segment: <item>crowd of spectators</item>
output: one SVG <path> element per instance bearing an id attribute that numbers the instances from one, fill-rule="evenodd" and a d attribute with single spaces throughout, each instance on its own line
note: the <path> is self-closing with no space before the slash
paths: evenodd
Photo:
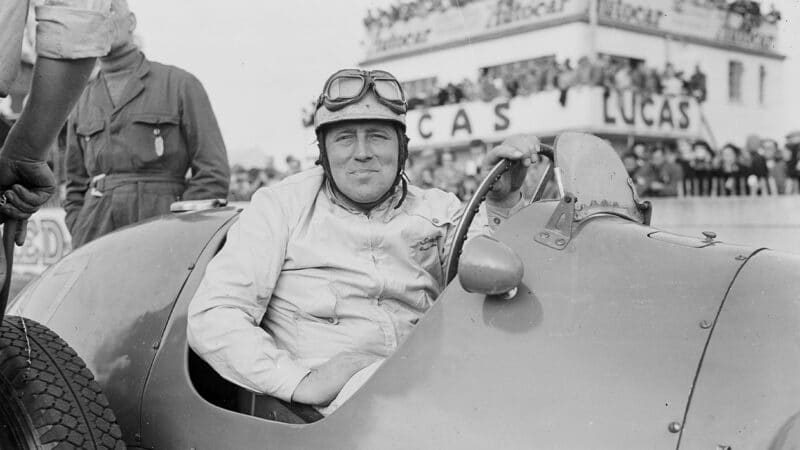
<path id="1" fill-rule="evenodd" d="M 740 146 L 729 142 L 716 150 L 705 141 L 679 140 L 672 142 L 635 143 L 621 154 L 621 159 L 639 194 L 645 197 L 711 196 L 756 196 L 800 194 L 800 132 L 788 135 L 784 147 L 775 140 L 752 135 Z M 456 194 L 461 200 L 467 200 L 474 193 L 484 176 L 483 159 L 489 146 L 481 140 L 474 140 L 467 151 L 455 152 L 426 149 L 409 157 L 406 173 L 411 183 L 423 188 L 437 188 Z M 246 169 L 238 164 L 231 169 L 230 201 L 249 201 L 250 197 L 258 188 L 276 183 L 285 177 L 302 170 L 300 159 L 288 155 L 286 159 L 287 171 L 275 169 L 274 160 L 270 157 L 264 167 Z M 529 170 L 523 191 L 526 198 L 531 198 L 547 167 L 543 159 L 535 162 Z"/>
<path id="2" fill-rule="evenodd" d="M 544 91 L 556 90 L 560 92 L 559 101 L 563 107 L 567 104 L 570 89 L 583 86 L 601 86 L 608 92 L 634 91 L 643 95 L 692 95 L 700 102 L 704 102 L 707 96 L 706 75 L 697 64 L 690 74 L 685 70 L 679 70 L 671 63 L 667 63 L 662 70 L 647 66 L 640 60 L 600 55 L 595 61 L 587 56 L 580 57 L 575 65 L 570 58 L 559 62 L 554 58 L 548 58 L 538 61 L 523 61 L 481 70 L 476 80 L 465 79 L 460 82 L 441 85 L 434 81 L 423 87 L 409 86 L 408 104 L 410 109 L 424 108 L 480 100 L 485 102 L 535 94 Z"/>
<path id="3" fill-rule="evenodd" d="M 424 18 L 431 14 L 444 12 L 452 8 L 460 8 L 478 0 L 410 0 L 412 1 L 397 2 L 383 9 L 368 10 L 363 20 L 363 24 L 369 33 L 376 33 L 392 27 L 398 23 L 404 23 L 417 18 Z M 743 25 L 749 29 L 757 27 L 763 22 L 771 24 L 777 23 L 781 18 L 781 14 L 772 3 L 769 11 L 764 13 L 759 2 L 751 0 L 701 0 L 704 4 L 724 10 L 740 14 L 745 19 Z M 496 9 L 513 9 L 517 0 L 496 0 Z"/>
<path id="4" fill-rule="evenodd" d="M 754 135 L 749 136 L 742 147 L 728 142 L 716 151 L 704 141 L 679 140 L 673 145 L 636 143 L 622 158 L 627 171 L 636 184 L 638 192 L 644 196 L 656 197 L 679 196 L 732 196 L 749 195 L 758 196 L 795 194 L 800 193 L 800 161 L 797 156 L 800 151 L 800 134 L 789 135 L 786 146 L 782 148 L 775 139 L 764 139 Z"/>
<path id="5" fill-rule="evenodd" d="M 287 169 L 284 172 L 276 168 L 274 159 L 271 155 L 267 157 L 265 165 L 261 167 L 246 168 L 240 165 L 234 165 L 231 169 L 231 178 L 229 190 L 229 201 L 249 201 L 253 193 L 258 189 L 262 187 L 270 186 L 280 181 L 287 176 L 300 172 L 303 168 L 300 160 L 292 155 L 288 155 L 285 160 Z"/>

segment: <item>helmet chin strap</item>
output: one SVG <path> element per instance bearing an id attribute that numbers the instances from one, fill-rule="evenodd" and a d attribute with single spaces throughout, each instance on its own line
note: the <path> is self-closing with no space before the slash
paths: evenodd
<path id="1" fill-rule="evenodd" d="M 320 156 L 316 163 L 322 166 L 327 180 L 336 196 L 346 201 L 364 212 L 368 212 L 385 201 L 393 195 L 398 185 L 401 185 L 402 191 L 402 195 L 398 203 L 394 208 L 399 208 L 405 199 L 407 192 L 407 183 L 404 170 L 407 154 L 408 137 L 400 126 L 395 126 L 399 144 L 398 166 L 395 178 L 392 185 L 383 195 L 373 202 L 359 202 L 349 197 L 340 190 L 337 185 L 332 174 L 326 151 L 324 135 L 324 130 L 318 130 L 317 135 L 318 147 L 320 151 Z"/>

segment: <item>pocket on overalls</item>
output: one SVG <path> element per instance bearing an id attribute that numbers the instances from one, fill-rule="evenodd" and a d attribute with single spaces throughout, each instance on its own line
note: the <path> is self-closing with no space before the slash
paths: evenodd
<path id="1" fill-rule="evenodd" d="M 333 287 L 320 292 L 309 292 L 307 301 L 302 302 L 294 313 L 297 335 L 297 350 L 300 358 L 326 358 L 351 347 L 351 338 L 341 330 L 339 319 L 336 312 L 337 294 Z"/>
<path id="2" fill-rule="evenodd" d="M 157 113 L 140 113 L 131 115 L 130 133 L 129 137 L 134 154 L 132 158 L 142 167 L 159 160 L 176 147 L 180 139 L 178 130 L 179 120 L 178 115 Z"/>
<path id="3" fill-rule="evenodd" d="M 76 125 L 76 131 L 77 137 L 84 154 L 84 166 L 90 171 L 96 163 L 97 157 L 104 146 L 103 140 L 103 134 L 101 133 L 105 128 L 105 122 L 102 120 L 92 120 Z"/>

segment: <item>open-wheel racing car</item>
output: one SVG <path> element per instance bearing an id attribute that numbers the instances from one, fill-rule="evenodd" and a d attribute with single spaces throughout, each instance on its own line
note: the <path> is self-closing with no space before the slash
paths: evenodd
<path id="1" fill-rule="evenodd" d="M 157 449 L 466 448 L 663 448 L 714 449 L 795 448 L 800 432 L 800 257 L 776 251 L 721 243 L 711 233 L 697 237 L 681 236 L 650 227 L 650 204 L 640 202 L 619 158 L 608 144 L 590 135 L 566 133 L 547 151 L 548 167 L 531 204 L 499 226 L 493 237 L 478 237 L 464 245 L 459 235 L 454 241 L 446 276 L 453 280 L 403 344 L 352 397 L 332 415 L 322 418 L 309 408 L 250 393 L 225 381 L 191 351 L 186 340 L 187 308 L 210 260 L 225 242 L 226 232 L 239 215 L 235 207 L 174 214 L 119 231 L 82 247 L 55 264 L 18 296 L 5 318 L 0 339 L 25 332 L 56 332 L 85 362 L 87 370 L 74 372 L 75 361 L 49 360 L 70 383 L 90 384 L 92 372 L 113 410 L 128 448 Z M 8 442 L 28 442 L 31 449 L 58 424 L 57 418 L 45 423 L 21 401 L 12 411 L 23 415 L 6 435 Z M 492 180 L 503 168 L 500 163 L 481 186 L 458 229 L 461 235 Z M 0 372 L 25 358 L 21 350 L 0 356 Z M 42 363 L 31 369 L 30 378 L 53 369 Z M 5 391 L 25 390 L 24 379 Z M 548 185 L 557 193 L 550 200 L 544 194 Z M 4 396 L 4 401 L 24 399 L 21 394 Z"/>

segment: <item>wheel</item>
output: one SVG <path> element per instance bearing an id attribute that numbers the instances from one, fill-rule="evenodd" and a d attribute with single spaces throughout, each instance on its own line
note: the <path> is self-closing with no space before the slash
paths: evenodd
<path id="1" fill-rule="evenodd" d="M 447 285 L 451 282 L 457 273 L 459 260 L 467 235 L 470 225 L 478 211 L 480 205 L 484 200 L 496 181 L 507 171 L 512 167 L 513 162 L 503 158 L 489 171 L 484 179 L 479 185 L 473 195 L 467 203 L 461 218 L 457 226 L 448 256 L 445 275 Z M 539 143 L 538 154 L 545 156 L 550 160 L 550 164 L 534 195 L 534 200 L 540 199 L 544 191 L 547 181 L 553 177 L 554 149 L 548 145 Z"/>
<path id="2" fill-rule="evenodd" d="M 90 370 L 72 348 L 54 332 L 32 320 L 14 316 L 6 316 L 0 325 L 0 449 L 125 449 L 120 429 L 106 398 Z"/>

